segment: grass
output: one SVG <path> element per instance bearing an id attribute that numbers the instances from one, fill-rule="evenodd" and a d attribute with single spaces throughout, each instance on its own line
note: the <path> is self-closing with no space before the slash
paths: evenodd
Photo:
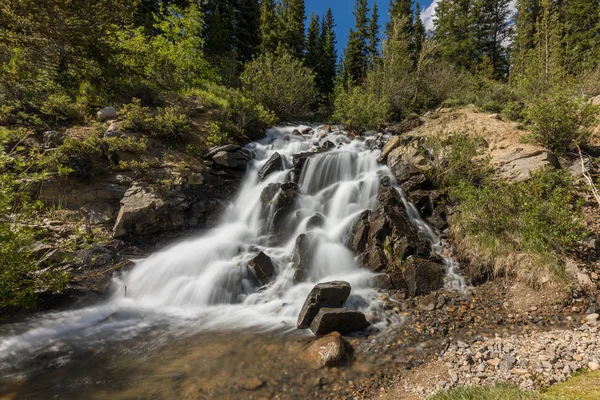
<path id="1" fill-rule="evenodd" d="M 557 384 L 551 387 L 543 393 L 535 392 L 526 392 L 514 386 L 504 384 L 500 384 L 490 387 L 458 388 L 447 391 L 440 392 L 430 397 L 430 400 L 520 400 L 524 399 L 539 400 L 593 400 L 600 399 L 600 371 L 594 372 L 583 372 L 575 375 L 567 380 L 566 382 Z"/>

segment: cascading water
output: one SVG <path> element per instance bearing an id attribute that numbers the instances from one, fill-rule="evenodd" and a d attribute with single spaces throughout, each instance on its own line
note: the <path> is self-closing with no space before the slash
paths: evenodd
<path id="1" fill-rule="evenodd" d="M 115 280 L 111 297 L 105 304 L 80 310 L 50 314 L 20 325 L 4 327 L 0 335 L 0 362 L 8 362 L 23 351 L 31 354 L 58 341 L 73 340 L 102 341 L 108 336 L 114 338 L 132 337 L 141 331 L 160 324 L 198 330 L 247 328 L 282 330 L 295 329 L 295 321 L 307 295 L 316 282 L 343 280 L 350 282 L 353 291 L 347 305 L 372 315 L 379 314 L 380 304 L 376 291 L 371 287 L 372 273 L 361 267 L 355 260 L 355 256 L 344 244 L 357 216 L 363 211 L 373 207 L 381 177 L 386 176 L 393 182 L 389 168 L 377 162 L 380 151 L 368 149 L 364 141 L 350 139 L 340 133 L 333 133 L 324 138 L 313 135 L 293 135 L 291 131 L 305 127 L 287 127 L 268 130 L 266 139 L 247 146 L 256 155 L 249 165 L 237 198 L 231 203 L 218 226 L 199 237 L 176 244 L 138 262 L 130 272 Z M 289 181 L 293 173 L 293 155 L 316 149 L 324 141 L 332 141 L 338 147 L 308 158 L 297 180 L 301 192 L 291 208 L 281 219 L 275 216 L 273 207 L 265 207 L 261 196 L 267 187 Z M 308 232 L 312 238 L 310 269 L 304 272 L 304 281 L 296 284 L 292 258 L 297 235 Z M 249 271 L 247 262 L 262 251 L 270 257 L 276 269 L 272 282 L 260 288 Z M 434 232 L 421 218 L 415 207 L 402 195 L 413 222 L 430 240 L 435 252 L 441 251 L 442 244 Z M 257 172 L 276 151 L 283 158 L 284 170 L 270 174 L 261 182 Z M 447 257 L 448 286 L 464 288 L 464 281 L 456 274 L 454 262 Z"/>

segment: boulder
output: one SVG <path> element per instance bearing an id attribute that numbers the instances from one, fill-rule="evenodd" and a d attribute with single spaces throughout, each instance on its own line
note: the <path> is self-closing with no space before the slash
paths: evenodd
<path id="1" fill-rule="evenodd" d="M 297 329 L 304 329 L 309 328 L 312 321 L 315 317 L 320 309 L 324 307 L 333 308 L 341 308 L 350 295 L 351 287 L 348 282 L 340 281 L 332 281 L 334 282 L 321 283 L 317 284 L 311 291 L 307 297 L 298 317 L 297 324 Z"/>
<path id="2" fill-rule="evenodd" d="M 352 249 L 358 254 L 362 253 L 365 249 L 367 243 L 369 232 L 370 227 L 369 218 L 371 214 L 371 210 L 364 210 L 358 217 L 354 223 L 351 234 L 347 243 L 347 246 Z"/>
<path id="3" fill-rule="evenodd" d="M 308 234 L 300 234 L 296 240 L 292 259 L 294 272 L 294 282 L 303 282 L 308 276 L 312 260 L 312 254 L 314 245 L 313 240 Z"/>
<path id="4" fill-rule="evenodd" d="M 307 229 L 318 228 L 323 227 L 325 223 L 325 217 L 323 214 L 316 212 L 318 213 L 313 214 L 307 221 L 306 223 L 306 227 Z"/>
<path id="5" fill-rule="evenodd" d="M 408 261 L 403 273 L 408 291 L 408 295 L 412 297 L 426 295 L 443 287 L 445 274 L 446 274 L 444 266 L 436 262 L 418 257 L 411 257 Z"/>
<path id="6" fill-rule="evenodd" d="M 314 133 L 314 130 L 311 128 L 306 128 L 302 129 L 301 133 L 304 135 L 310 135 Z"/>
<path id="7" fill-rule="evenodd" d="M 116 109 L 112 107 L 105 107 L 100 110 L 96 113 L 96 117 L 97 121 L 102 122 L 103 122 L 116 119 L 118 115 Z"/>
<path id="8" fill-rule="evenodd" d="M 261 252 L 247 263 L 252 273 L 260 285 L 264 285 L 268 283 L 275 274 L 275 268 L 272 261 L 270 257 L 263 252 Z"/>
<path id="9" fill-rule="evenodd" d="M 302 134 L 298 129 L 294 129 L 292 132 L 292 135 L 301 136 Z"/>
<path id="10" fill-rule="evenodd" d="M 270 224 L 277 232 L 283 229 L 282 223 L 290 214 L 293 210 L 296 202 L 301 193 L 300 188 L 296 183 L 290 182 L 286 182 L 279 185 L 279 189 L 270 204 L 273 207 L 271 211 L 272 219 Z"/>
<path id="11" fill-rule="evenodd" d="M 275 152 L 267 161 L 263 166 L 258 173 L 260 180 L 264 180 L 266 176 L 274 172 L 283 170 L 283 159 L 279 153 Z"/>
<path id="12" fill-rule="evenodd" d="M 60 146 L 64 143 L 65 138 L 65 134 L 57 131 L 47 131 L 43 133 L 44 149 L 52 149 L 56 148 Z"/>
<path id="13" fill-rule="evenodd" d="M 393 136 L 388 139 L 382 150 L 381 154 L 378 159 L 379 162 L 386 162 L 387 159 L 389 155 L 394 149 L 400 145 L 400 137 L 396 136 Z"/>
<path id="14" fill-rule="evenodd" d="M 346 347 L 350 345 L 345 341 L 339 332 L 333 332 L 325 336 L 317 339 L 301 352 L 300 359 L 301 359 L 317 368 L 330 367 L 341 365 L 347 361 Z"/>
<path id="15" fill-rule="evenodd" d="M 109 127 L 105 132 L 103 136 L 105 138 L 115 137 L 119 137 L 120 135 L 119 124 L 116 122 L 112 122 Z"/>
<path id="16" fill-rule="evenodd" d="M 591 104 L 594 105 L 600 105 L 600 95 L 599 95 L 595 97 L 591 100 Z"/>
<path id="17" fill-rule="evenodd" d="M 229 152 L 225 151 L 221 151 L 212 156 L 212 161 L 217 165 L 229 168 L 240 169 L 245 169 L 247 165 L 248 161 L 252 160 L 252 153 L 247 150 L 243 149 L 238 150 Z"/>
<path id="18" fill-rule="evenodd" d="M 555 169 L 560 167 L 559 161 L 554 154 L 542 149 L 521 148 L 517 148 L 511 150 L 496 157 L 492 161 L 496 166 L 496 174 L 500 177 L 512 182 L 521 182 L 530 179 L 531 174 L 543 168 L 550 168 Z"/>
<path id="19" fill-rule="evenodd" d="M 326 150 L 334 149 L 336 146 L 337 145 L 333 142 L 329 140 L 325 140 L 324 142 L 320 144 L 320 148 Z"/>
<path id="20" fill-rule="evenodd" d="M 346 334 L 363 330 L 371 326 L 362 312 L 349 310 L 350 309 L 330 308 L 321 308 L 311 323 L 310 328 L 313 333 L 318 336 L 325 335 L 332 332 L 338 332 L 342 334 Z"/>
<path id="21" fill-rule="evenodd" d="M 141 234 L 148 233 L 152 233 L 159 230 L 158 228 L 148 228 L 158 224 L 157 214 L 156 210 L 164 206 L 164 201 L 153 192 L 136 185 L 134 185 L 126 191 L 121 203 L 121 207 L 115 224 L 113 230 L 114 237 L 121 237 L 133 233 Z"/>

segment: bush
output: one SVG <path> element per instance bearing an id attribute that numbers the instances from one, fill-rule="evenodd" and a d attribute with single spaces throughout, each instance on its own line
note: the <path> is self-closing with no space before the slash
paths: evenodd
<path id="1" fill-rule="evenodd" d="M 509 86 L 505 84 L 493 81 L 487 83 L 479 90 L 478 94 L 476 104 L 482 110 L 486 112 L 497 113 L 501 113 L 507 106 L 507 105 L 516 100 L 516 96 Z"/>
<path id="2" fill-rule="evenodd" d="M 184 108 L 171 106 L 157 108 L 155 116 L 149 108 L 142 106 L 140 99 L 134 99 L 130 103 L 123 106 L 121 112 L 125 121 L 122 125 L 122 129 L 143 133 L 155 137 L 177 142 L 181 142 L 189 139 L 192 122 L 187 112 Z"/>
<path id="3" fill-rule="evenodd" d="M 61 174 L 71 174 L 83 181 L 89 181 L 99 172 L 98 161 L 103 155 L 103 145 L 101 140 L 96 138 L 88 138 L 84 140 L 79 140 L 71 137 L 67 137 L 62 146 L 60 146 L 53 157 L 57 164 L 56 165 Z"/>
<path id="4" fill-rule="evenodd" d="M 271 53 L 262 55 L 247 64 L 240 78 L 242 83 L 244 94 L 274 113 L 281 120 L 288 121 L 298 118 L 305 118 L 310 115 L 311 109 L 316 100 L 315 77 L 311 70 L 305 67 L 302 62 L 291 55 L 288 51 L 279 49 L 275 54 Z"/>
<path id="5" fill-rule="evenodd" d="M 561 90 L 552 92 L 548 95 L 538 99 L 533 104 L 526 112 L 526 118 L 531 127 L 533 140 L 539 144 L 557 153 L 564 153 L 574 149 L 578 145 L 585 144 L 589 138 L 590 132 L 588 128 L 595 119 L 597 108 L 582 99 L 570 95 Z"/>
<path id="6" fill-rule="evenodd" d="M 335 93 L 335 111 L 332 118 L 336 121 L 341 123 L 350 129 L 358 131 L 375 130 L 382 128 L 390 115 L 390 105 L 386 97 L 379 97 L 370 90 L 365 90 L 365 86 L 345 87 L 342 85 L 337 85 Z"/>
<path id="7" fill-rule="evenodd" d="M 548 281 L 560 281 L 564 276 L 564 266 L 561 258 L 583 237 L 584 231 L 579 204 L 574 197 L 571 178 L 566 171 L 542 171 L 534 173 L 529 181 L 517 183 L 495 182 L 490 179 L 480 186 L 467 183 L 462 183 L 450 190 L 450 197 L 458 203 L 457 214 L 453 221 L 451 232 L 460 253 L 469 260 L 466 267 L 469 274 L 477 278 L 493 277 L 501 275 L 515 276 L 535 286 Z"/>

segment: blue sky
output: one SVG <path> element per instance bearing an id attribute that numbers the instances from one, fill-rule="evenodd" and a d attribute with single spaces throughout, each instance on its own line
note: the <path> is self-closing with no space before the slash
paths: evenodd
<path id="1" fill-rule="evenodd" d="M 320 16 L 324 15 L 328 8 L 332 9 L 336 24 L 336 32 L 338 44 L 338 54 L 345 47 L 349 30 L 354 26 L 354 17 L 352 13 L 355 0 L 305 0 L 307 19 L 313 11 Z M 370 8 L 376 2 L 379 9 L 380 19 L 380 24 L 384 30 L 388 17 L 387 13 L 389 4 L 389 0 L 369 0 Z M 418 0 L 422 10 L 425 11 L 430 6 L 434 0 Z M 431 19 L 431 8 L 429 11 L 429 17 L 426 22 L 427 24 Z M 424 20 L 426 17 L 424 13 Z"/>

